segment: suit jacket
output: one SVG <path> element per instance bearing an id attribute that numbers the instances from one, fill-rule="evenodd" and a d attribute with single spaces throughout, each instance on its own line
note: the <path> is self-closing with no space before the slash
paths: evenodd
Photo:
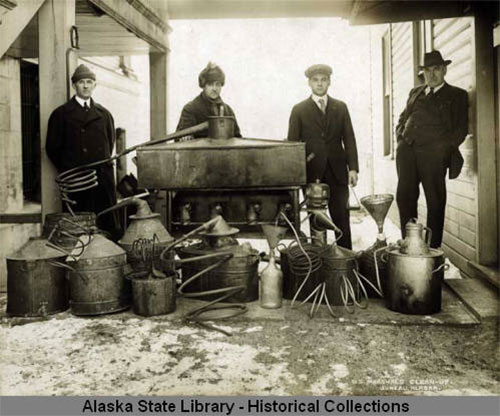
<path id="1" fill-rule="evenodd" d="M 460 88 L 445 83 L 442 88 L 435 93 L 435 98 L 437 101 L 441 119 L 447 130 L 446 135 L 444 139 L 448 141 L 450 147 L 449 174 L 450 180 L 459 176 L 464 161 L 459 149 L 460 144 L 464 141 L 468 132 L 468 99 L 467 92 Z M 396 129 L 397 141 L 403 140 L 409 129 L 416 129 L 418 133 L 418 126 L 411 126 L 407 124 L 413 109 L 413 105 L 420 94 L 424 93 L 425 85 L 414 87 L 410 92 L 406 107 L 400 116 Z"/>
<path id="2" fill-rule="evenodd" d="M 185 129 L 207 121 L 209 116 L 215 116 L 212 108 L 212 104 L 202 93 L 185 105 L 183 108 L 176 131 Z M 233 116 L 235 120 L 234 137 L 241 137 L 240 131 L 234 112 L 230 106 L 222 102 L 224 109 L 224 116 Z M 207 133 L 202 131 L 193 135 L 196 137 L 206 137 Z"/>
<path id="3" fill-rule="evenodd" d="M 348 170 L 359 171 L 357 150 L 355 137 L 348 109 L 345 103 L 329 96 L 325 113 L 323 114 L 311 97 L 299 103 L 293 107 L 289 121 L 288 140 L 306 142 L 307 166 L 307 181 L 311 182 L 322 178 L 328 163 L 337 179 L 341 184 L 348 184 Z"/>

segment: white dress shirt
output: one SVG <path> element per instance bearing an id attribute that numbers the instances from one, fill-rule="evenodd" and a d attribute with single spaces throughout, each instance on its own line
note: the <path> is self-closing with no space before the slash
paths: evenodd
<path id="1" fill-rule="evenodd" d="M 444 86 L 444 82 L 440 84 L 440 85 L 433 88 L 433 92 L 435 93 Z M 427 95 L 430 93 L 430 88 L 428 85 L 425 89 L 426 96 Z"/>
<path id="2" fill-rule="evenodd" d="M 90 98 L 86 100 L 85 100 L 81 98 L 76 95 L 75 96 L 75 97 L 78 103 L 84 108 L 84 103 L 87 103 L 88 108 L 90 109 L 91 105 L 91 101 Z"/>
<path id="3" fill-rule="evenodd" d="M 321 106 L 319 102 L 320 99 L 322 99 L 324 103 L 325 107 L 324 107 L 326 111 L 326 107 L 328 102 L 328 95 L 326 94 L 323 96 L 318 96 L 314 94 L 313 93 L 311 97 L 313 100 L 317 105 L 320 110 L 321 110 Z"/>

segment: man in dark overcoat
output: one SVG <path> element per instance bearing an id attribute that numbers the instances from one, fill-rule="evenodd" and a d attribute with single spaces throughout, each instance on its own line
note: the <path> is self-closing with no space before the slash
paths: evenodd
<path id="1" fill-rule="evenodd" d="M 306 146 L 307 174 L 308 183 L 318 180 L 329 185 L 330 189 L 329 210 L 331 218 L 340 229 L 343 235 L 337 243 L 341 246 L 351 249 L 352 245 L 348 204 L 349 198 L 349 190 L 348 185 L 356 186 L 358 179 L 358 157 L 355 137 L 348 109 L 345 103 L 327 95 L 332 69 L 327 65 L 320 64 L 309 67 L 305 72 L 312 93 L 310 97 L 294 106 L 289 121 L 288 140 L 305 142 Z"/>
<path id="2" fill-rule="evenodd" d="M 432 51 L 424 55 L 424 63 L 418 67 L 424 72 L 425 84 L 411 90 L 406 107 L 400 116 L 396 129 L 397 141 L 396 168 L 397 166 L 398 181 L 396 198 L 400 216 L 402 235 L 405 239 L 405 227 L 408 221 L 418 217 L 417 209 L 420 182 L 424 190 L 427 206 L 427 226 L 432 230 L 431 247 L 436 249 L 442 245 L 446 199 L 446 172 L 449 168 L 449 178 L 453 179 L 459 176 L 464 161 L 459 150 L 459 145 L 465 140 L 468 130 L 468 98 L 466 90 L 447 84 L 444 79 L 450 60 L 443 60 L 440 51 Z"/>
<path id="3" fill-rule="evenodd" d="M 96 75 L 86 66 L 81 64 L 76 69 L 71 79 L 76 93 L 68 102 L 54 110 L 49 118 L 46 145 L 46 151 L 48 156 L 60 173 L 72 168 L 111 157 L 115 141 L 115 134 L 114 121 L 110 112 L 91 98 L 93 92 L 96 86 Z M 98 186 L 81 192 L 69 193 L 69 198 L 77 202 L 72 207 L 72 211 L 98 213 L 116 203 L 115 182 L 113 164 L 110 162 L 96 167 L 98 182 Z M 116 213 L 112 212 L 99 218 L 98 226 L 116 239 L 119 235 L 119 225 Z"/>
<path id="4" fill-rule="evenodd" d="M 234 137 L 241 137 L 240 130 L 233 110 L 228 104 L 224 103 L 220 95 L 221 90 L 225 83 L 225 75 L 221 68 L 210 61 L 209 63 L 201 72 L 198 79 L 199 85 L 202 90 L 201 94 L 184 106 L 180 118 L 176 131 L 185 129 L 207 121 L 209 116 L 216 116 L 221 115 L 234 117 L 235 122 Z M 184 137 L 187 139 L 194 137 L 207 137 L 207 130 L 193 134 L 195 135 Z"/>

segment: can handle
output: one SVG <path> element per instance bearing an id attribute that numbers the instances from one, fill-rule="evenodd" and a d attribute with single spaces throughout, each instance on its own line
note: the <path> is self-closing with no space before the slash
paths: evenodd
<path id="1" fill-rule="evenodd" d="M 74 272 L 76 274 L 83 280 L 85 284 L 88 284 L 88 279 L 80 272 L 69 265 L 65 263 L 54 260 L 51 260 L 47 262 L 54 267 L 59 267 L 67 269 L 70 271 Z M 69 275 L 66 275 L 66 278 L 69 279 Z"/>
<path id="2" fill-rule="evenodd" d="M 442 264 L 432 271 L 431 274 L 432 274 L 436 273 L 442 269 L 445 271 L 449 270 L 450 266 L 449 264 L 443 263 Z"/>

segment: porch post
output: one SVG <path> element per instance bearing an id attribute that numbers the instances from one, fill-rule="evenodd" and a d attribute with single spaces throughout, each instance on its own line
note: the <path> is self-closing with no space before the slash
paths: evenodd
<path id="1" fill-rule="evenodd" d="M 60 1 L 56 0 L 46 0 L 38 12 L 39 66 L 40 118 L 41 152 L 41 191 L 42 221 L 47 213 L 58 212 L 62 209 L 59 193 L 55 181 L 57 171 L 47 156 L 45 151 L 48 120 L 51 113 L 56 107 L 66 102 L 68 98 L 67 84 L 68 80 L 68 59 L 76 60 L 76 55 L 68 53 L 70 46 L 70 29 L 75 23 L 75 0 Z M 72 62 L 69 66 L 73 68 L 75 66 Z"/>
<path id="2" fill-rule="evenodd" d="M 475 108 L 475 135 L 477 146 L 477 202 L 478 206 L 477 215 L 477 263 L 484 265 L 492 265 L 498 261 L 498 233 L 497 198 L 496 187 L 497 182 L 495 135 L 494 65 L 493 32 L 493 23 L 491 10 L 487 7 L 482 6 L 476 8 L 474 18 L 475 60 L 476 91 Z"/>

